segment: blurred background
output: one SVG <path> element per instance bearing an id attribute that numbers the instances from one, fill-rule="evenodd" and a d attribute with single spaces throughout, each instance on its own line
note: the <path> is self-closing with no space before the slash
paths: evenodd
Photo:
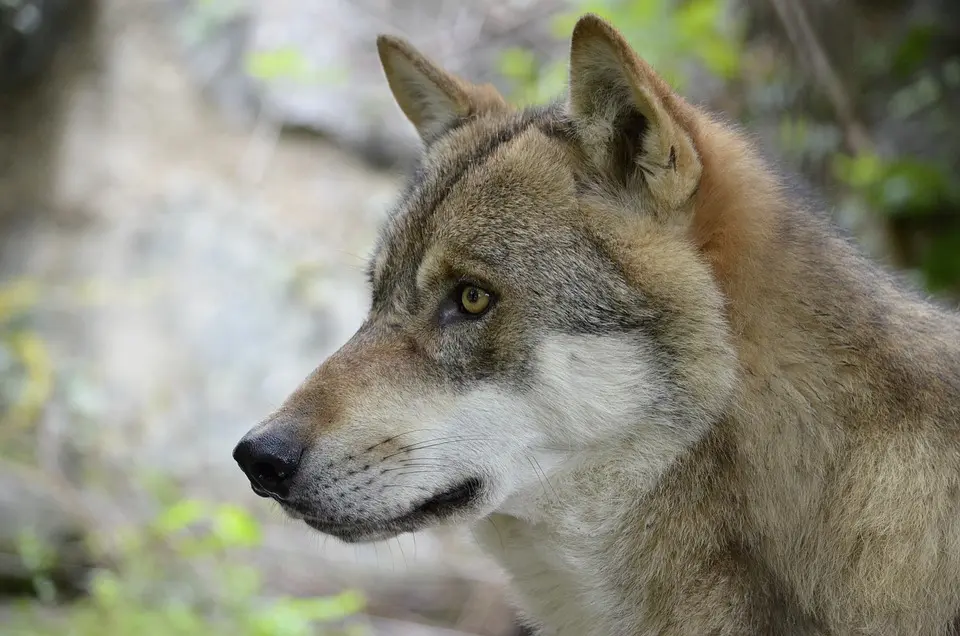
<path id="1" fill-rule="evenodd" d="M 479 554 L 469 533 L 446 529 L 359 548 L 317 536 L 253 495 L 229 455 L 236 440 L 354 332 L 367 310 L 363 260 L 417 150 L 416 137 L 392 100 L 378 63 L 373 39 L 380 31 L 400 34 L 472 81 L 491 81 L 518 104 L 547 100 L 563 90 L 570 31 L 577 16 L 591 10 L 612 19 L 642 54 L 686 96 L 741 122 L 771 154 L 825 197 L 838 221 L 857 236 L 867 251 L 952 304 L 960 295 L 960 6 L 956 0 L 489 0 L 485 2 L 353 0 L 0 0 L 0 631 L 6 634 L 261 636 L 359 634 L 504 636 L 518 633 L 502 592 L 502 574 Z"/>

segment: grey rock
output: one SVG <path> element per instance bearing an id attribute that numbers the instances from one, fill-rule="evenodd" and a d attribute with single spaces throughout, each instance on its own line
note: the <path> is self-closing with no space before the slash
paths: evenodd
<path id="1" fill-rule="evenodd" d="M 501 52 L 517 46 L 530 51 L 539 62 L 563 58 L 568 43 L 550 33 L 551 19 L 566 6 L 561 0 L 499 0 L 477 4 L 430 0 L 392 3 L 381 0 L 338 0 L 324 3 L 292 2 L 256 3 L 255 7 L 234 2 L 232 11 L 222 10 L 219 16 L 210 16 L 201 35 L 199 26 L 184 30 L 190 67 L 215 98 L 234 112 L 260 113 L 293 127 L 311 129 L 379 164 L 401 164 L 412 160 L 419 146 L 414 132 L 394 103 L 382 73 L 375 46 L 377 33 L 401 35 L 449 69 L 474 82 L 490 82 L 508 94 L 512 88 L 510 81 L 499 72 Z M 278 50 L 297 50 L 311 79 L 301 82 L 283 78 L 253 78 L 242 61 L 248 56 Z M 196 25 L 196 8 L 191 3 L 176 2 L 180 23 Z"/>

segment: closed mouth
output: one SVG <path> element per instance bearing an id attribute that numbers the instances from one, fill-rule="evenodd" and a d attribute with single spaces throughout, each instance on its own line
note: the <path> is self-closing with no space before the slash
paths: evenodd
<path id="1" fill-rule="evenodd" d="M 251 487 L 254 493 L 261 497 L 266 498 L 272 498 L 275 497 L 265 490 L 261 488 L 261 487 L 251 480 Z"/>
<path id="2" fill-rule="evenodd" d="M 344 523 L 332 523 L 313 518 L 299 511 L 307 525 L 321 533 L 331 535 L 347 542 L 358 542 L 385 539 L 407 532 L 418 530 L 470 507 L 479 497 L 482 491 L 482 481 L 477 478 L 470 478 L 457 485 L 427 499 L 405 514 L 383 521 Z"/>

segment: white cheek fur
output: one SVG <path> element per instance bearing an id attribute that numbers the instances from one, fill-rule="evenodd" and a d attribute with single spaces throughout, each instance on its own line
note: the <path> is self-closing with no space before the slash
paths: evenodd
<path id="1" fill-rule="evenodd" d="M 389 476 L 392 486 L 364 505 L 372 514 L 388 516 L 465 479 L 477 477 L 484 481 L 486 504 L 477 515 L 497 511 L 529 512 L 541 505 L 552 483 L 575 470 L 581 460 L 630 444 L 639 473 L 653 477 L 661 472 L 664 459 L 676 454 L 670 451 L 685 443 L 682 430 L 660 423 L 654 408 L 664 389 L 656 380 L 650 356 L 637 341 L 614 336 L 553 335 L 541 342 L 534 360 L 534 377 L 530 387 L 519 393 L 489 383 L 464 394 L 440 393 L 409 398 L 380 396 L 375 401 L 355 405 L 348 418 L 355 423 L 344 427 L 324 441 L 332 455 L 348 455 L 363 447 L 392 436 L 403 436 L 404 445 L 412 447 L 401 459 L 412 470 L 406 471 L 391 465 Z"/>

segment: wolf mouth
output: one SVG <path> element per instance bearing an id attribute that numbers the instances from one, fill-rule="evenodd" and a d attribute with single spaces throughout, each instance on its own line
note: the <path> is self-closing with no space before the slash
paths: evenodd
<path id="1" fill-rule="evenodd" d="M 303 515 L 303 520 L 307 525 L 321 533 L 331 535 L 347 542 L 358 542 L 380 540 L 421 529 L 431 524 L 471 507 L 480 496 L 483 488 L 482 481 L 478 478 L 470 478 L 427 499 L 406 513 L 386 520 L 376 520 L 368 522 L 359 521 L 351 523 L 333 523 L 314 518 L 307 514 Z"/>

